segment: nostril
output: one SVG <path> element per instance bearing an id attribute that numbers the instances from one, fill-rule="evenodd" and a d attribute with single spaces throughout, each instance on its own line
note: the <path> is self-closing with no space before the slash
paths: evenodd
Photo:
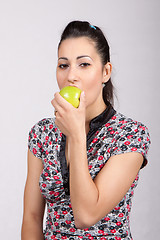
<path id="1" fill-rule="evenodd" d="M 77 80 L 72 79 L 74 80 L 68 79 L 68 82 L 75 83 L 73 82 Z"/>

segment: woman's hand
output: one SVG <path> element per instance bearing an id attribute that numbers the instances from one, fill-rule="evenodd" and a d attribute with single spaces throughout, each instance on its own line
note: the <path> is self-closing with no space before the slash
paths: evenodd
<path id="1" fill-rule="evenodd" d="M 51 102 L 53 106 L 55 109 L 55 123 L 62 133 L 68 137 L 71 136 L 75 137 L 78 131 L 80 130 L 81 132 L 85 131 L 85 112 L 86 108 L 85 95 L 83 91 L 81 94 L 80 99 L 80 103 L 78 108 L 73 107 L 70 103 L 65 100 L 59 93 L 60 92 L 56 92 L 54 95 L 54 99 Z"/>

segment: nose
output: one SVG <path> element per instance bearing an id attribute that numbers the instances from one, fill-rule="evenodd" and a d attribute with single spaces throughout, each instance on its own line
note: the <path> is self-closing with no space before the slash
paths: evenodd
<path id="1" fill-rule="evenodd" d="M 73 82 L 77 81 L 78 77 L 77 79 L 77 75 L 75 67 L 71 66 L 70 67 L 68 73 L 68 74 L 67 78 L 68 82 L 75 83 Z"/>

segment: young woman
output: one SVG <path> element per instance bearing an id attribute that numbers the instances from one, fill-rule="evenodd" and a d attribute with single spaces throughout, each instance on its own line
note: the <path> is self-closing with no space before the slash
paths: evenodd
<path id="1" fill-rule="evenodd" d="M 75 86 L 82 90 L 79 107 L 75 108 L 56 92 L 52 104 L 55 110 L 55 118 L 45 118 L 34 125 L 29 134 L 28 167 L 28 173 L 24 196 L 24 213 L 22 227 L 22 240 L 59 239 L 92 239 L 109 240 L 132 239 L 130 229 L 129 216 L 133 194 L 138 182 L 140 169 L 144 167 L 147 163 L 147 153 L 150 143 L 150 138 L 147 128 L 141 123 L 133 120 L 115 111 L 112 105 L 113 101 L 113 86 L 111 80 L 112 65 L 110 61 L 109 47 L 107 41 L 102 32 L 97 26 L 90 25 L 88 22 L 74 21 L 67 25 L 62 35 L 58 48 L 57 81 L 60 89 L 66 86 Z M 43 218 L 45 206 L 47 204 L 47 211 L 46 226 L 43 232 Z"/>

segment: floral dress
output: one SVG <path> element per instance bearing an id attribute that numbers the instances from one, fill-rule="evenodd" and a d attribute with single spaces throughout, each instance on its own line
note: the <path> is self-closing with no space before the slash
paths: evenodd
<path id="1" fill-rule="evenodd" d="M 64 239 L 68 240 L 81 239 L 86 240 L 90 239 L 109 240 L 119 240 L 124 239 L 131 240 L 132 236 L 130 230 L 130 213 L 134 191 L 138 183 L 139 173 L 133 182 L 129 190 L 114 209 L 94 225 L 85 229 L 77 229 L 74 222 L 74 217 L 71 203 L 69 185 L 69 169 L 65 157 L 65 148 L 66 138 L 56 126 L 53 118 L 45 118 L 34 125 L 29 133 L 28 145 L 31 152 L 43 162 L 43 170 L 40 176 L 39 181 L 40 190 L 46 201 L 47 207 L 47 211 L 46 222 L 44 232 L 44 240 L 54 240 Z M 138 152 L 143 155 L 144 159 L 143 163 L 141 167 L 142 169 L 147 163 L 147 154 L 150 143 L 150 138 L 147 127 L 146 127 L 141 123 L 133 120 L 115 111 L 111 105 L 98 116 L 91 120 L 90 125 L 90 130 L 87 136 L 87 147 L 88 169 L 93 180 L 106 163 L 111 156 L 129 152 Z"/>

